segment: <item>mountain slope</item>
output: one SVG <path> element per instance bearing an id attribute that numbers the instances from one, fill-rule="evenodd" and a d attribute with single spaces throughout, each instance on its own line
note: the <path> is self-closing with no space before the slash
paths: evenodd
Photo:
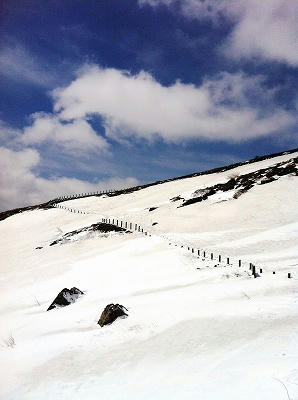
<path id="1" fill-rule="evenodd" d="M 298 263 L 297 234 L 298 208 L 297 161 L 298 151 L 212 173 L 180 179 L 116 195 L 96 196 L 61 202 L 61 206 L 90 213 L 80 214 L 57 208 L 32 210 L 14 215 L 0 222 L 0 253 L 1 257 L 0 306 L 2 348 L 0 348 L 1 378 L 0 398 L 5 400 L 80 399 L 195 399 L 287 399 L 285 384 L 292 399 L 298 395 L 297 366 L 297 267 Z M 102 217 L 113 217 L 139 224 L 151 233 L 151 237 L 139 233 L 107 232 L 86 228 L 101 221 Z M 121 304 L 128 308 L 128 319 L 118 319 L 113 325 L 101 328 L 96 324 L 104 307 L 111 302 Z M 46 312 L 48 307 L 61 289 L 74 286 L 86 292 L 77 302 L 67 307 Z M 264 268 L 261 278 L 254 279 L 245 262 L 241 267 L 234 261 L 240 257 Z M 207 249 L 207 257 L 196 258 L 184 245 Z M 210 251 L 231 258 L 230 266 L 210 259 Z M 206 198 L 180 207 L 191 199 L 198 199 L 208 194 Z M 169 241 L 185 247 L 168 246 Z M 250 188 L 235 196 L 246 185 Z M 288 271 L 292 273 L 293 279 L 286 278 Z"/>
<path id="2" fill-rule="evenodd" d="M 222 255 L 240 257 L 269 266 L 291 266 L 297 259 L 298 250 L 297 235 L 298 208 L 297 161 L 298 152 L 245 165 L 217 173 L 182 179 L 143 189 L 129 194 L 97 196 L 63 202 L 63 206 L 76 208 L 100 216 L 117 217 L 140 224 L 153 233 L 165 235 L 172 240 L 199 248 L 205 248 L 211 251 L 219 251 Z M 209 189 L 210 195 L 205 200 L 198 202 L 204 193 Z"/>

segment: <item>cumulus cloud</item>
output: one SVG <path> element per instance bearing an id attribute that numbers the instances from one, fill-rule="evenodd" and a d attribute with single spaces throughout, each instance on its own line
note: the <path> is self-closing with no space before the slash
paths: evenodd
<path id="1" fill-rule="evenodd" d="M 151 140 L 157 135 L 169 142 L 176 142 L 186 139 L 201 139 L 235 141 L 240 141 L 274 133 L 283 129 L 287 128 L 295 122 L 295 117 L 290 113 L 280 108 L 274 106 L 271 92 L 266 90 L 262 77 L 256 77 L 252 78 L 241 73 L 234 74 L 222 73 L 212 79 L 207 79 L 199 86 L 177 82 L 170 86 L 163 86 L 148 73 L 142 72 L 136 75 L 110 68 L 104 69 L 94 66 L 87 66 L 69 86 L 54 90 L 53 95 L 55 102 L 55 111 L 59 117 L 65 120 L 81 119 L 97 113 L 102 117 L 107 136 L 117 139 L 133 136 L 145 138 Z M 258 107 L 263 102 L 263 107 Z"/>
<path id="2" fill-rule="evenodd" d="M 0 147 L 0 210 L 4 210 L 36 204 L 55 198 L 60 195 L 76 193 L 89 192 L 113 188 L 117 188 L 130 187 L 138 184 L 137 179 L 131 177 L 123 178 L 114 177 L 106 180 L 99 180 L 93 183 L 81 180 L 75 178 L 55 177 L 47 179 L 39 176 L 37 172 L 37 168 L 41 161 L 39 153 L 33 149 L 26 149 L 19 151 L 14 151 L 4 147 Z"/>
<path id="3" fill-rule="evenodd" d="M 16 139 L 20 133 L 20 131 L 11 127 L 7 125 L 4 121 L 0 120 L 0 144 L 5 145 L 3 144 L 10 143 Z"/>
<path id="4" fill-rule="evenodd" d="M 91 126 L 85 119 L 79 118 L 67 123 L 62 121 L 55 114 L 37 113 L 32 115 L 32 124 L 24 129 L 23 133 L 20 139 L 25 145 L 37 145 L 46 142 L 51 142 L 61 146 L 67 151 L 82 150 L 80 151 L 103 150 L 107 149 L 108 145 L 105 139 L 97 134 Z"/>
<path id="5" fill-rule="evenodd" d="M 298 66 L 298 60 L 297 44 L 298 30 L 297 18 L 298 12 L 298 0 L 266 0 L 264 1 L 256 0 L 184 0 L 179 2 L 181 12 L 187 17 L 191 18 L 204 19 L 208 18 L 216 24 L 222 15 L 235 25 L 223 48 L 225 54 L 237 58 L 259 57 L 264 59 L 285 62 L 292 66 Z M 177 5 L 177 0 L 139 0 L 140 5 L 148 4 L 153 7 L 162 4 L 169 6 L 173 4 Z"/>

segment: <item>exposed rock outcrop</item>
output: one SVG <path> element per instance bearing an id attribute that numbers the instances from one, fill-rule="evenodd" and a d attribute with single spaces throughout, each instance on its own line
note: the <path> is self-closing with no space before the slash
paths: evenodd
<path id="1" fill-rule="evenodd" d="M 186 206 L 206 200 L 213 195 L 222 192 L 226 192 L 234 190 L 233 198 L 236 199 L 257 185 L 267 184 L 277 180 L 285 175 L 298 176 L 298 157 L 281 162 L 275 165 L 245 174 L 232 176 L 227 182 L 217 184 L 213 186 L 196 190 L 193 195 L 194 197 L 184 201 L 178 208 Z"/>
<path id="2" fill-rule="evenodd" d="M 79 234 L 86 233 L 98 232 L 99 233 L 108 233 L 112 232 L 123 233 L 130 233 L 130 231 L 112 224 L 100 222 L 101 223 L 96 223 L 89 226 L 72 231 L 65 234 L 60 238 L 52 242 L 49 246 L 51 246 L 59 244 L 64 244 L 70 242 L 75 239 L 76 235 L 78 237 Z"/>
<path id="3" fill-rule="evenodd" d="M 58 308 L 67 306 L 75 302 L 80 296 L 84 294 L 85 293 L 75 287 L 74 287 L 70 289 L 65 288 L 62 290 L 60 292 L 48 308 L 47 311 L 51 310 L 55 308 Z"/>
<path id="4" fill-rule="evenodd" d="M 98 322 L 98 324 L 102 327 L 105 325 L 113 323 L 117 318 L 122 317 L 127 317 L 128 315 L 126 312 L 128 311 L 125 307 L 119 304 L 111 304 L 107 305 L 102 313 Z"/>

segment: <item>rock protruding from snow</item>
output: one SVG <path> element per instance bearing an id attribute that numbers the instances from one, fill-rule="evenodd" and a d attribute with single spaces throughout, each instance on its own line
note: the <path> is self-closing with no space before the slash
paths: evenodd
<path id="1" fill-rule="evenodd" d="M 113 323 L 118 317 L 126 317 L 129 315 L 125 312 L 128 311 L 125 307 L 119 304 L 110 304 L 108 305 L 107 305 L 102 313 L 98 322 L 98 324 L 102 327 L 105 325 Z"/>
<path id="2" fill-rule="evenodd" d="M 89 226 L 72 231 L 65 234 L 60 238 L 52 242 L 49 246 L 53 246 L 53 245 L 69 243 L 69 242 L 76 241 L 80 236 L 81 240 L 83 236 L 85 233 L 87 238 L 88 238 L 88 234 L 92 234 L 92 232 L 97 232 L 103 234 L 114 233 L 131 233 L 131 232 L 121 227 L 112 224 L 99 222 L 101 223 L 96 223 Z"/>
<path id="3" fill-rule="evenodd" d="M 206 200 L 220 192 L 225 192 L 234 191 L 232 198 L 236 199 L 257 185 L 267 184 L 277 180 L 286 175 L 298 176 L 298 157 L 281 162 L 275 165 L 255 171 L 241 175 L 236 174 L 231 176 L 227 182 L 223 183 L 219 183 L 213 186 L 196 190 L 193 194 L 193 197 L 183 202 L 179 207 L 183 207 Z"/>
<path id="4" fill-rule="evenodd" d="M 60 292 L 49 307 L 48 307 L 47 311 L 51 310 L 55 308 L 58 308 L 67 306 L 75 302 L 80 296 L 84 294 L 85 293 L 75 287 L 74 287 L 70 289 L 65 288 L 62 290 Z"/>

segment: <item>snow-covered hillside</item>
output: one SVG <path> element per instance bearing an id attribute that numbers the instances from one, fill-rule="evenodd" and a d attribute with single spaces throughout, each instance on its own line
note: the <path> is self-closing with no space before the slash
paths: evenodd
<path id="1" fill-rule="evenodd" d="M 0 301 L 0 351 L 1 379 L 0 398 L 5 400 L 80 399 L 250 399 L 263 400 L 298 399 L 298 321 L 297 316 L 298 216 L 297 151 L 272 158 L 245 164 L 220 172 L 179 179 L 126 193 L 96 196 L 60 202 L 58 206 L 85 212 L 75 213 L 59 208 L 39 209 L 16 214 L 0 222 L 0 254 L 1 260 Z M 140 233 L 104 232 L 88 227 L 99 222 L 102 218 L 119 219 L 141 225 L 151 236 Z M 61 289 L 75 286 L 86 293 L 70 306 L 45 312 Z M 105 306 L 110 303 L 120 303 L 128 309 L 128 318 L 115 320 L 114 324 L 100 328 L 97 322 Z M 253 262 L 264 270 L 260 278 L 252 278 L 246 262 Z M 187 246 L 207 250 L 206 258 L 198 257 L 187 250 Z M 210 259 L 210 252 L 230 259 L 230 266 Z M 239 258 L 244 261 L 240 268 L 236 262 Z"/>

